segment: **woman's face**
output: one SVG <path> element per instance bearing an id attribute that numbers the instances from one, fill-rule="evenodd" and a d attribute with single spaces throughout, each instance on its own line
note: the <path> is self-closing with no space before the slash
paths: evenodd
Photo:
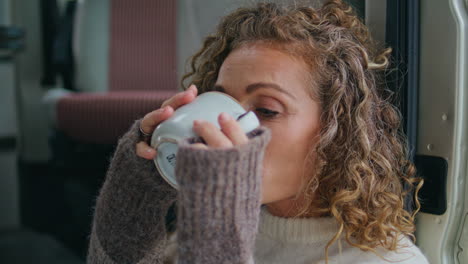
<path id="1" fill-rule="evenodd" d="M 311 164 L 304 161 L 317 140 L 320 128 L 320 108 L 319 103 L 311 98 L 311 90 L 310 69 L 305 62 L 279 50 L 260 45 L 244 45 L 231 52 L 222 64 L 216 84 L 215 89 L 226 93 L 237 99 L 246 109 L 253 110 L 257 115 L 262 125 L 267 127 L 271 130 L 272 138 L 266 150 L 263 167 L 262 198 L 262 204 L 267 204 L 269 211 L 278 215 L 287 213 L 291 206 L 295 196 L 299 193 L 302 181 L 311 177 Z"/>

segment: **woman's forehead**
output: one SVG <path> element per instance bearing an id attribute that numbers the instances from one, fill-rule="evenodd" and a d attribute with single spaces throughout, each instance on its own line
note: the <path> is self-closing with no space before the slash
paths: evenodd
<path id="1" fill-rule="evenodd" d="M 249 46 L 245 47 L 242 47 L 235 50 L 230 53 L 223 63 L 220 70 L 220 74 L 225 73 L 240 72 L 256 74 L 272 75 L 273 76 L 278 75 L 283 78 L 287 75 L 293 76 L 296 78 L 300 75 L 309 74 L 310 69 L 304 61 L 297 58 L 282 51 L 262 46 Z"/>
<path id="2" fill-rule="evenodd" d="M 222 64 L 216 84 L 221 85 L 227 89 L 234 83 L 244 86 L 254 83 L 262 82 L 267 83 L 275 83 L 291 91 L 292 93 L 303 94 L 306 88 L 308 89 L 310 84 L 310 67 L 303 61 L 287 53 L 280 50 L 258 45 L 253 46 L 243 46 L 231 52 Z"/>

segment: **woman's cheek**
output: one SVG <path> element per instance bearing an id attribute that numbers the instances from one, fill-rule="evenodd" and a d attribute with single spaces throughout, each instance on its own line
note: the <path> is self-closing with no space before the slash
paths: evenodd
<path id="1" fill-rule="evenodd" d="M 264 157 L 262 169 L 262 190 L 264 194 L 267 193 L 268 193 L 268 189 L 271 187 L 272 181 L 272 175 L 271 173 L 273 168 L 271 166 L 270 157 L 268 149 L 268 147 L 267 146 Z"/>

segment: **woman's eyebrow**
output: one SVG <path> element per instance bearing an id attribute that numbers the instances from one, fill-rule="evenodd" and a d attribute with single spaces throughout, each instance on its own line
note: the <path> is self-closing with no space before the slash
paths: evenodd
<path id="1" fill-rule="evenodd" d="M 284 89 L 280 86 L 276 84 L 272 83 L 268 83 L 258 82 L 259 83 L 254 83 L 249 85 L 246 87 L 246 91 L 247 93 L 251 93 L 255 91 L 256 90 L 263 88 L 271 88 L 276 90 L 286 95 L 295 100 L 296 100 L 296 97 Z"/>
<path id="2" fill-rule="evenodd" d="M 296 100 L 296 97 L 278 85 L 273 83 L 269 83 L 257 82 L 259 83 L 254 83 L 247 86 L 245 91 L 249 94 L 255 91 L 256 90 L 263 88 L 271 88 L 276 90 L 290 97 L 291 99 Z M 215 91 L 226 93 L 226 91 L 224 87 L 220 85 L 215 85 L 214 88 Z"/>

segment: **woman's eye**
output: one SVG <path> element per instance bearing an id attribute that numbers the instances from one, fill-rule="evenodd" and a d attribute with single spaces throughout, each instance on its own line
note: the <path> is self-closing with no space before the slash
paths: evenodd
<path id="1" fill-rule="evenodd" d="M 256 112 L 260 115 L 265 118 L 274 118 L 279 112 L 271 110 L 264 108 L 256 108 Z"/>

